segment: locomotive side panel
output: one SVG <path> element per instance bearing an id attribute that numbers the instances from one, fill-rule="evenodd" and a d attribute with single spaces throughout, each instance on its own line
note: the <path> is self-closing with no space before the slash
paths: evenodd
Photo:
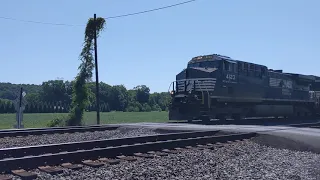
<path id="1" fill-rule="evenodd" d="M 230 97 L 253 98 L 263 98 L 265 94 L 265 88 L 267 81 L 266 73 L 263 70 L 264 66 L 257 65 L 250 63 L 235 61 L 225 60 L 227 61 L 222 61 L 222 67 L 224 68 L 219 69 L 221 77 L 217 86 L 216 91 L 211 95 L 215 96 Z"/>
<path id="2" fill-rule="evenodd" d="M 254 108 L 254 110 L 257 116 L 290 116 L 294 114 L 294 106 L 292 105 L 256 105 Z"/>

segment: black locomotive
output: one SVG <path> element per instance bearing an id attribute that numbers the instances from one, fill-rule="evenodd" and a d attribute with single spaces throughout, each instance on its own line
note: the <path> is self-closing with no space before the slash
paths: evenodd
<path id="1" fill-rule="evenodd" d="M 225 120 L 229 118 L 236 120 L 240 120 L 246 117 L 284 117 L 286 118 L 319 116 L 320 112 L 319 104 L 320 90 L 320 77 L 315 76 L 289 73 L 285 73 L 280 70 L 276 70 L 268 69 L 266 66 L 237 60 L 217 54 L 207 55 L 194 57 L 189 61 L 186 69 L 176 75 L 176 80 L 170 86 L 172 99 L 169 109 L 169 120 L 190 120 L 198 119 L 205 120 L 216 119 Z"/>

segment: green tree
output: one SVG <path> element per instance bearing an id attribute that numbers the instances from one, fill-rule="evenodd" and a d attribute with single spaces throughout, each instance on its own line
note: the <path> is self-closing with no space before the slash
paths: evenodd
<path id="1" fill-rule="evenodd" d="M 70 102 L 68 92 L 68 87 L 64 82 L 63 80 L 48 80 L 50 81 L 43 82 L 41 86 L 42 86 L 41 97 L 42 101 L 46 102 L 47 101 L 51 102 L 55 102 L 55 103 L 60 101 L 62 102 L 66 102 L 66 103 Z"/>
<path id="2" fill-rule="evenodd" d="M 61 102 L 59 102 L 58 105 L 58 113 L 63 113 L 63 106 Z"/>
<path id="3" fill-rule="evenodd" d="M 132 111 L 136 112 L 149 111 L 149 106 L 152 111 L 163 111 L 168 110 L 171 98 L 169 93 L 150 93 L 150 89 L 144 85 L 137 86 L 132 89 L 127 89 L 122 85 L 117 85 L 111 86 L 100 81 L 100 104 L 102 112 L 109 111 Z M 29 87 L 29 93 L 27 93 L 26 99 L 28 103 L 24 112 L 27 113 L 44 112 L 42 113 L 62 112 L 71 114 L 70 103 L 72 99 L 72 86 L 76 85 L 75 81 L 67 82 L 53 80 L 49 80 L 39 85 L 26 85 L 22 84 L 20 85 L 0 83 L 0 94 L 4 94 L 3 92 L 8 93 L 7 89 L 14 90 L 14 89 L 19 90 L 20 87 Z M 85 109 L 89 111 L 96 111 L 95 92 L 95 83 L 86 81 L 85 86 L 87 89 L 87 103 Z M 11 100 L 5 99 L 1 99 L 0 108 L 0 113 L 8 113 L 13 112 L 12 107 L 7 104 L 12 103 Z M 54 109 L 55 106 L 64 108 L 60 108 Z M 1 92 L 1 88 L 5 90 Z M 54 95 L 55 93 L 60 95 Z"/>
<path id="4" fill-rule="evenodd" d="M 122 85 L 117 85 L 112 87 L 110 95 L 110 99 L 109 103 L 111 111 L 112 110 L 121 111 L 125 111 L 126 108 L 128 104 L 128 92 L 126 88 Z"/>
<path id="5" fill-rule="evenodd" d="M 25 97 L 25 100 L 30 104 L 36 104 L 41 102 L 41 100 L 40 93 L 27 93 Z"/>
<path id="6" fill-rule="evenodd" d="M 6 112 L 4 113 L 14 113 L 15 112 L 15 108 L 13 103 L 10 101 L 6 101 Z"/>
<path id="7" fill-rule="evenodd" d="M 29 104 L 26 104 L 25 107 L 24 113 L 29 113 Z"/>
<path id="8" fill-rule="evenodd" d="M 39 85 L 29 84 L 20 84 L 4 83 L 0 83 L 0 99 L 4 99 L 13 100 L 17 98 L 17 95 L 20 91 L 21 86 L 25 92 L 26 91 L 28 96 L 29 93 L 38 93 L 41 91 L 41 87 Z"/>
<path id="9" fill-rule="evenodd" d="M 162 111 L 161 107 L 157 104 L 154 104 L 152 107 L 152 111 Z"/>
<path id="10" fill-rule="evenodd" d="M 106 103 L 106 112 L 110 112 L 110 108 L 108 103 Z"/>
<path id="11" fill-rule="evenodd" d="M 34 113 L 39 113 L 39 112 L 40 107 L 39 109 L 39 103 L 35 104 L 34 105 Z"/>
<path id="12" fill-rule="evenodd" d="M 7 113 L 8 111 L 8 109 L 7 100 L 2 100 L 3 109 L 3 113 Z"/>
<path id="13" fill-rule="evenodd" d="M 142 106 L 142 111 L 145 112 L 150 112 L 151 111 L 151 107 L 146 103 L 145 102 Z"/>
<path id="14" fill-rule="evenodd" d="M 50 102 L 46 102 L 47 105 L 46 108 L 45 108 L 47 113 L 52 113 L 52 107 Z"/>
<path id="15" fill-rule="evenodd" d="M 170 97 L 169 93 L 161 92 L 163 93 L 159 93 L 159 96 L 158 105 L 161 107 L 162 111 L 167 111 L 168 109 L 168 107 L 170 103 Z"/>
<path id="16" fill-rule="evenodd" d="M 100 112 L 106 112 L 105 105 L 105 103 L 104 103 L 100 105 Z"/>
<path id="17" fill-rule="evenodd" d="M 137 86 L 133 89 L 136 90 L 136 99 L 139 103 L 144 104 L 142 103 L 147 103 L 149 101 L 150 91 L 150 90 L 147 86 L 143 85 L 138 85 L 140 86 Z"/>
<path id="18" fill-rule="evenodd" d="M 54 113 L 55 111 L 54 107 L 54 103 L 53 102 L 49 102 L 49 111 L 50 113 Z"/>
<path id="19" fill-rule="evenodd" d="M 68 106 L 69 105 L 65 104 L 63 106 L 63 113 L 69 112 L 68 111 Z"/>
<path id="20" fill-rule="evenodd" d="M 5 113 L 6 109 L 5 110 L 6 107 L 4 102 L 0 100 L 0 111 L 1 115 L 3 113 Z"/>
<path id="21" fill-rule="evenodd" d="M 47 103 L 46 102 L 42 102 L 42 113 L 47 113 Z"/>

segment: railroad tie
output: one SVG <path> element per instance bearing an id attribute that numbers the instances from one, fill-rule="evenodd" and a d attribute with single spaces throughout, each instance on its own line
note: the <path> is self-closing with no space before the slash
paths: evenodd
<path id="1" fill-rule="evenodd" d="M 162 152 L 155 151 L 157 152 L 154 151 L 150 151 L 146 153 L 159 156 L 168 156 L 168 153 Z"/>
<path id="2" fill-rule="evenodd" d="M 189 146 L 184 147 L 187 149 L 195 149 L 197 147 Z"/>
<path id="3" fill-rule="evenodd" d="M 218 142 L 213 145 L 216 147 L 220 147 L 218 148 L 222 147 L 226 145 L 226 143 L 224 143 Z"/>
<path id="4" fill-rule="evenodd" d="M 29 172 L 23 169 L 18 169 L 20 170 L 12 170 L 12 172 L 13 174 L 18 176 L 22 178 L 20 179 L 26 179 L 24 180 L 29 179 L 27 180 L 31 179 L 35 179 L 37 178 L 37 174 L 35 173 Z"/>
<path id="5" fill-rule="evenodd" d="M 136 161 L 137 159 L 135 157 L 131 156 L 127 156 L 121 155 L 122 156 L 117 156 L 117 158 L 121 160 L 132 161 Z"/>
<path id="6" fill-rule="evenodd" d="M 163 151 L 162 149 L 162 152 L 176 154 L 180 152 L 176 150 L 174 150 L 164 149 Z"/>
<path id="7" fill-rule="evenodd" d="M 63 163 L 61 166 L 65 168 L 67 168 L 73 170 L 77 170 L 82 168 L 83 166 L 80 164 L 75 164 L 67 163 Z"/>
<path id="8" fill-rule="evenodd" d="M 8 176 L 4 175 L 0 175 L 0 180 L 11 180 L 12 178 Z"/>
<path id="9" fill-rule="evenodd" d="M 211 150 L 215 150 L 216 148 L 220 148 L 224 147 L 223 143 L 218 142 L 214 144 L 210 144 L 212 143 L 206 145 L 205 147 Z"/>
<path id="10" fill-rule="evenodd" d="M 39 167 L 38 168 L 38 169 L 47 173 L 52 174 L 56 174 L 61 173 L 64 171 L 62 169 L 58 167 L 46 166 L 41 166 Z"/>
<path id="11" fill-rule="evenodd" d="M 106 163 L 107 163 L 111 165 L 119 164 L 120 162 L 120 160 L 118 159 L 113 159 L 105 158 L 101 158 L 98 160 Z"/>
<path id="12" fill-rule="evenodd" d="M 209 149 L 213 146 L 205 145 L 197 145 L 197 148 L 201 150 L 208 149 Z"/>
<path id="13" fill-rule="evenodd" d="M 100 167 L 104 165 L 104 163 L 97 161 L 88 160 L 84 160 L 83 162 L 82 160 L 82 163 L 88 166 L 96 168 L 96 167 Z"/>
<path id="14" fill-rule="evenodd" d="M 212 147 L 216 148 L 220 148 L 225 147 L 221 144 L 219 144 Z"/>
<path id="15" fill-rule="evenodd" d="M 140 153 L 134 153 L 134 155 L 138 157 L 149 158 L 153 158 L 154 156 L 150 154 Z"/>

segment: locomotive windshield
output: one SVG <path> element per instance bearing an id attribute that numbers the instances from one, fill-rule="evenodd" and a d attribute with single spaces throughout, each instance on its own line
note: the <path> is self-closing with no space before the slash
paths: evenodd
<path id="1" fill-rule="evenodd" d="M 199 62 L 188 64 L 189 69 L 191 67 L 195 67 L 210 68 L 219 68 L 220 62 L 218 61 L 202 61 L 204 62 Z"/>

